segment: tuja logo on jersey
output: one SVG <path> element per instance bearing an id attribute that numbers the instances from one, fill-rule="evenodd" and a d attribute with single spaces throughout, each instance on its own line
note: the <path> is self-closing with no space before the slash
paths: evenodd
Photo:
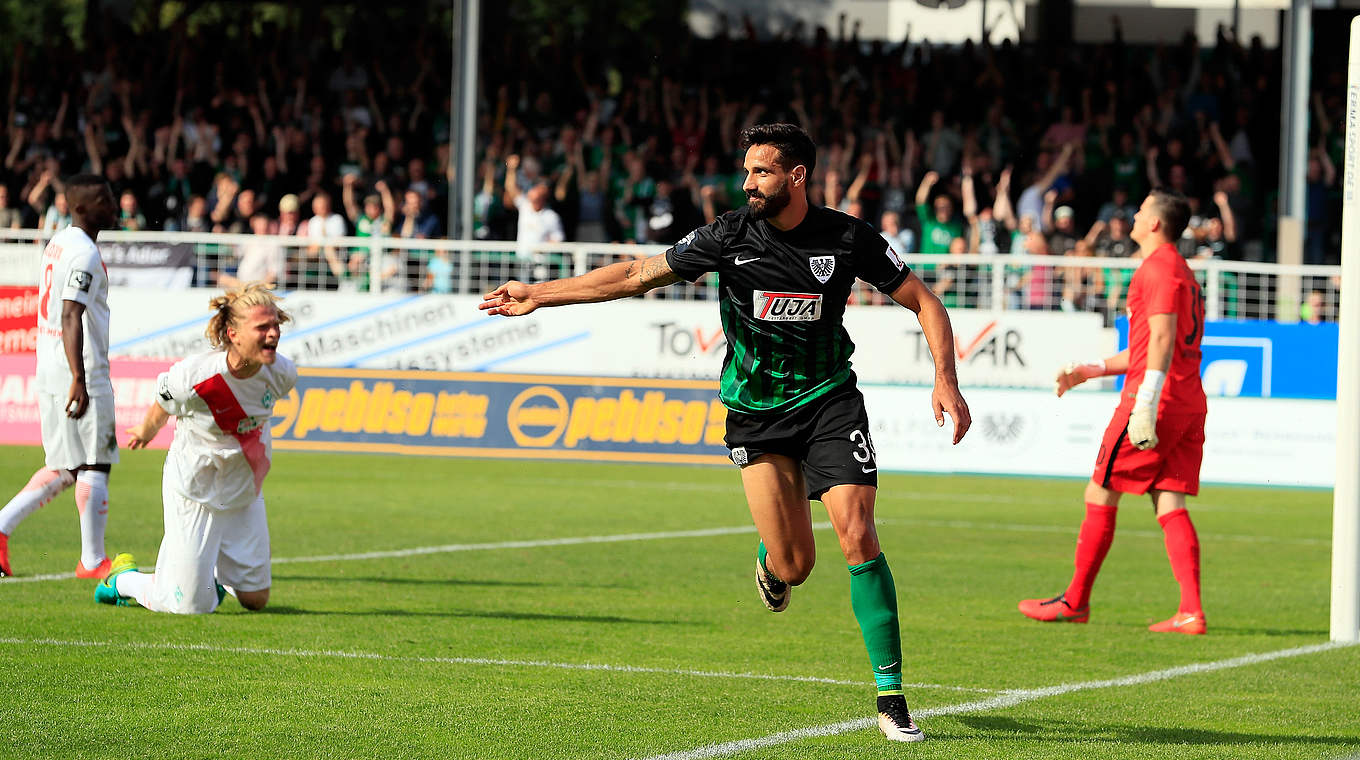
<path id="1" fill-rule="evenodd" d="M 807 322 L 820 320 L 822 310 L 822 294 L 786 292 L 774 292 L 755 290 L 753 294 L 753 316 L 757 319 L 768 321 L 792 321 Z"/>

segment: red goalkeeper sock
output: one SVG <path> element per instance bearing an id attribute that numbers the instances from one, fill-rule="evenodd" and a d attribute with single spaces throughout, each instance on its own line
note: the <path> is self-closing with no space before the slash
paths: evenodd
<path id="1" fill-rule="evenodd" d="M 1186 509 L 1177 509 L 1158 518 L 1164 532 L 1165 543 L 1173 574 L 1181 588 L 1180 612 L 1197 613 L 1202 612 L 1200 586 L 1200 549 L 1196 531 Z"/>
<path id="2" fill-rule="evenodd" d="M 1112 543 L 1116 523 L 1117 507 L 1090 503 L 1086 503 L 1087 513 L 1080 529 L 1075 552 L 1074 573 L 1070 584 L 1065 593 L 1065 598 L 1069 606 L 1075 610 L 1088 606 L 1091 588 Z"/>

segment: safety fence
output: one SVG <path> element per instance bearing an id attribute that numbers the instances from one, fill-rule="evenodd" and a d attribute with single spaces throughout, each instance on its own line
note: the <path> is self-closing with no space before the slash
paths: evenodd
<path id="1" fill-rule="evenodd" d="M 302 236 L 111 231 L 100 234 L 100 247 L 113 284 L 150 287 L 216 287 L 246 280 L 269 280 L 284 289 L 370 293 L 441 293 L 465 295 L 483 293 L 510 279 L 534 281 L 578 275 L 607 264 L 644 258 L 667 250 L 665 246 L 564 243 L 528 245 L 515 242 L 353 237 L 314 239 Z M 1137 259 L 993 254 L 913 255 L 902 257 L 951 308 L 1092 312 L 1102 314 L 1107 325 L 1125 310 L 1128 288 Z M 1339 266 L 1298 266 L 1193 258 L 1188 260 L 1201 285 L 1208 319 L 1334 320 L 1339 302 Z M 38 230 L 0 230 L 0 284 L 35 284 L 38 276 L 36 248 L 46 243 Z M 647 299 L 716 300 L 718 293 L 716 274 L 692 283 L 682 283 L 646 294 Z M 861 282 L 851 296 L 852 304 L 888 304 L 888 298 Z"/>

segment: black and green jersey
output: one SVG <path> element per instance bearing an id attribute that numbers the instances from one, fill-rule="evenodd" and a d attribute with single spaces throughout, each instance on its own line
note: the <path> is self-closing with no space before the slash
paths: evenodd
<path id="1" fill-rule="evenodd" d="M 815 206 L 793 230 L 781 231 L 764 220 L 752 220 L 744 206 L 687 235 L 666 253 L 668 264 L 677 275 L 693 281 L 710 272 L 718 272 L 722 324 L 728 345 L 721 378 L 720 398 L 729 409 L 753 414 L 782 412 L 805 404 L 849 379 L 853 344 L 843 325 L 844 310 L 856 277 L 891 294 L 911 273 L 872 226 L 840 212 Z"/>

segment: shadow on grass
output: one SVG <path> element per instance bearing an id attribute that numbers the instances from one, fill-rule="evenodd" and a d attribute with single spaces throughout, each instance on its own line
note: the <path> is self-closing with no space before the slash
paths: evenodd
<path id="1" fill-rule="evenodd" d="M 266 614 L 309 616 L 342 616 L 413 617 L 478 618 L 524 621 L 550 621 L 588 623 L 688 626 L 697 624 L 686 621 L 629 618 L 625 617 L 498 611 L 473 611 L 461 610 L 439 611 L 416 611 L 396 609 L 343 610 L 305 609 L 283 605 L 270 605 L 258 614 Z"/>
<path id="2" fill-rule="evenodd" d="M 1273 744 L 1287 745 L 1292 743 L 1344 747 L 1360 747 L 1360 738 L 1353 736 L 1303 736 L 1279 733 L 1251 733 L 1175 727 L 1056 721 L 1027 721 L 999 716 L 955 716 L 956 720 L 981 734 L 988 742 L 997 740 L 1088 742 L 1200 745 L 1250 745 Z M 952 738 L 976 740 L 976 736 Z"/>

